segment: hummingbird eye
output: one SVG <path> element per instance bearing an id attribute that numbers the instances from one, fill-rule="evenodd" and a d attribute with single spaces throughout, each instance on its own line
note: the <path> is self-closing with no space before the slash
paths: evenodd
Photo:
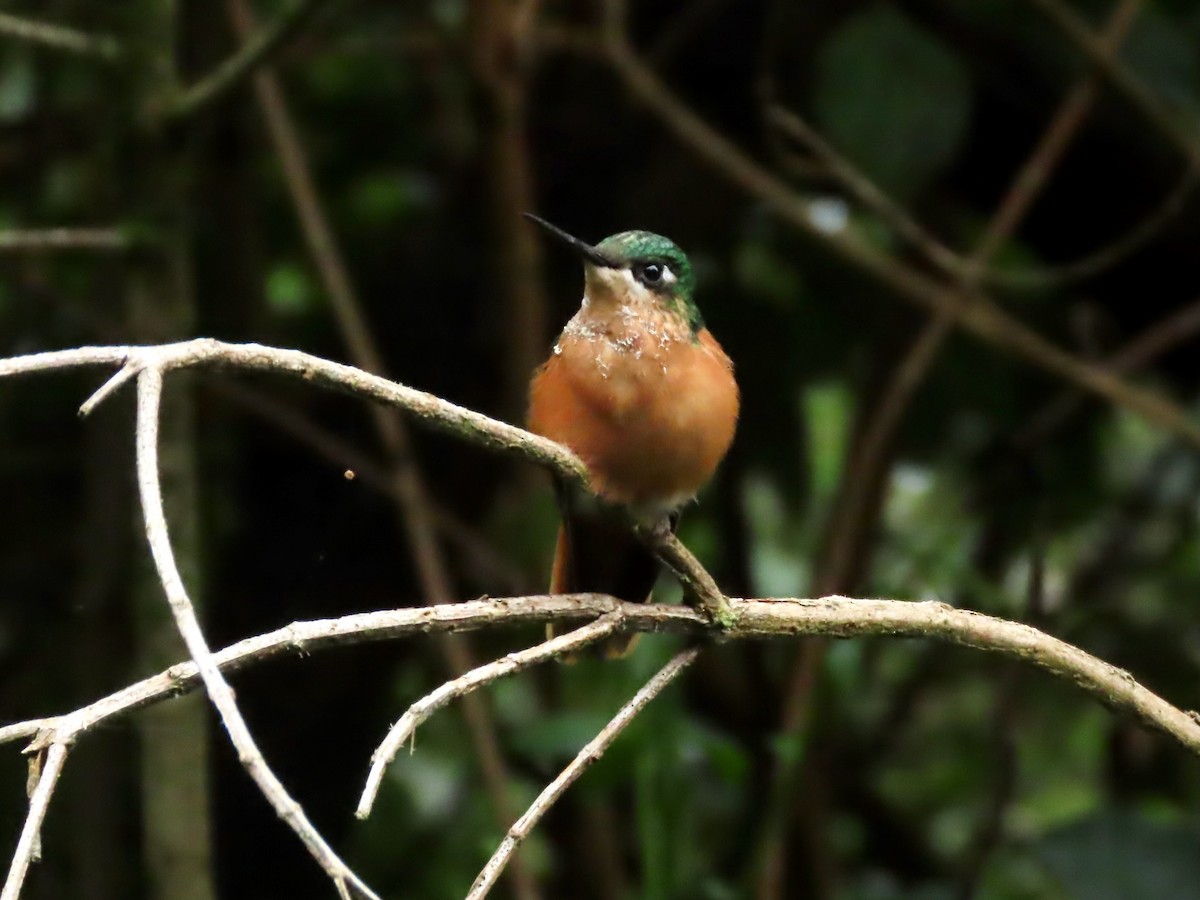
<path id="1" fill-rule="evenodd" d="M 648 286 L 655 286 L 661 284 L 663 280 L 666 268 L 662 265 L 657 263 L 648 263 L 640 266 L 635 269 L 635 274 L 639 281 Z"/>

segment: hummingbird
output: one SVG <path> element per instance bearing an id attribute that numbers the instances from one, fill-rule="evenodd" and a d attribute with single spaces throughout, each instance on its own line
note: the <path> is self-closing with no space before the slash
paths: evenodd
<path id="1" fill-rule="evenodd" d="M 687 256 L 671 239 L 646 231 L 626 231 L 612 235 L 592 246 L 532 214 L 526 216 L 582 259 L 585 288 L 580 308 L 565 326 L 546 361 L 533 373 L 526 426 L 530 431 L 569 447 L 584 462 L 590 475 L 590 493 L 557 482 L 561 518 L 551 576 L 550 593 L 598 592 L 632 602 L 649 602 L 659 568 L 658 560 L 633 534 L 617 510 L 622 507 L 644 524 L 675 531 L 680 511 L 709 480 L 733 441 L 739 409 L 739 392 L 730 359 L 706 327 L 694 300 L 695 277 Z M 607 658 L 623 656 L 632 648 L 635 635 L 609 637 L 600 649 Z"/>

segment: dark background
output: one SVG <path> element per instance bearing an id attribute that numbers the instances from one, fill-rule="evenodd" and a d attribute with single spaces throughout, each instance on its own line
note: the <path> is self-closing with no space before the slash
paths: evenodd
<path id="1" fill-rule="evenodd" d="M 541 244 L 518 214 L 531 209 L 589 241 L 636 226 L 668 234 L 693 257 L 705 320 L 734 360 L 745 403 L 735 448 L 680 532 L 730 595 L 929 597 L 1037 625 L 1118 665 L 1183 709 L 1200 706 L 1196 446 L 975 335 L 930 336 L 930 316 L 836 248 L 847 237 L 872 248 L 890 272 L 925 272 L 933 285 L 957 283 L 885 213 L 854 196 L 827 158 L 776 125 L 780 109 L 800 115 L 959 259 L 988 239 L 984 300 L 1093 366 L 1155 327 L 1160 338 L 1128 380 L 1194 410 L 1200 213 L 1187 168 L 1200 154 L 1200 7 L 1191 2 L 651 0 L 630 3 L 629 39 L 643 62 L 691 109 L 797 197 L 834 217 L 833 237 L 795 227 L 713 165 L 622 77 L 598 40 L 599 5 L 587 2 L 326 2 L 269 61 L 286 106 L 365 323 L 353 339 L 297 216 L 294 191 L 249 80 L 185 115 L 169 116 L 181 84 L 196 84 L 241 43 L 223 2 L 16 0 L 5 11 L 116 38 L 125 51 L 112 61 L 19 40 L 0 27 L 0 227 L 111 227 L 124 249 L 33 249 L 0 242 L 0 354 L 200 335 L 288 347 L 363 365 L 362 339 L 377 344 L 390 377 L 500 418 L 520 422 L 525 382 L 581 296 L 578 262 Z M 536 830 L 498 896 L 594 898 L 1200 898 L 1196 759 L 1064 683 L 990 655 L 912 639 L 780 641 L 717 646 L 645 713 Z M 409 453 L 382 438 L 366 404 L 282 379 L 213 373 L 169 376 L 163 451 L 172 534 L 214 647 L 303 618 L 544 589 L 556 519 L 548 478 L 528 467 L 414 428 Z M 461 704 L 433 718 L 391 771 L 374 818 L 362 825 L 351 816 L 372 749 L 401 711 L 459 665 L 537 642 L 536 628 L 472 636 L 469 648 L 422 637 L 280 658 L 235 675 L 237 696 L 269 761 L 322 830 L 384 897 L 460 898 L 511 820 L 678 645 L 648 637 L 629 661 L 543 667 L 487 690 L 483 726 L 497 741 L 490 781 Z M 133 487 L 131 390 L 82 421 L 74 412 L 103 376 L 91 371 L 4 382 L 0 395 L 0 721 L 66 712 L 182 657 L 147 559 Z M 25 897 L 331 897 L 321 874 L 247 779 L 203 704 L 179 701 L 111 723 L 83 740 L 69 760 Z M 1115 10 L 1129 28 L 1103 77 L 1051 14 L 1058 8 L 1099 32 Z M 14 743 L 0 755 L 0 835 L 13 847 L 24 812 L 25 765 Z M 1065 139 L 1041 190 L 1011 185 L 1049 127 Z M 416 523 L 449 580 L 441 589 L 414 562 L 412 498 L 434 523 Z M 934 352 L 898 400 L 910 350 L 923 336 Z M 894 414 L 873 458 L 863 450 L 883 408 Z M 990 239 L 998 207 L 1028 211 Z M 253 9 L 266 22 L 288 6 L 263 0 Z M 1083 91 L 1093 101 L 1063 114 L 1063 99 Z M 1065 395 L 1069 415 L 1037 419 Z"/>

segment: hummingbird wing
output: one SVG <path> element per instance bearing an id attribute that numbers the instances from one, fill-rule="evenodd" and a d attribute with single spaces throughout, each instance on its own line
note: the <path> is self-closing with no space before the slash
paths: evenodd
<path id="1" fill-rule="evenodd" d="M 625 519 L 614 507 L 559 482 L 556 486 L 562 515 L 551 578 L 550 593 L 557 594 L 589 592 L 607 594 L 628 602 L 650 603 L 652 590 L 659 572 L 660 562 L 632 533 Z M 609 637 L 597 647 L 605 658 L 616 658 L 626 655 L 632 650 L 638 634 Z M 674 533 L 678 520 L 678 512 L 669 516 L 670 528 Z M 553 626 L 547 628 L 548 635 L 554 635 Z"/>

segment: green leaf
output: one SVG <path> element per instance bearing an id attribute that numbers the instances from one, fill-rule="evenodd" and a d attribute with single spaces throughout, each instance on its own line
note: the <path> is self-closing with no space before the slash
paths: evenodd
<path id="1" fill-rule="evenodd" d="M 828 41 L 816 59 L 814 107 L 815 117 L 833 144 L 849 156 L 888 191 L 898 194 L 913 194 L 954 158 L 965 134 L 971 111 L 971 91 L 966 68 L 934 38 L 890 7 L 876 6 L 848 19 Z"/>
<path id="2" fill-rule="evenodd" d="M 353 217 L 365 225 L 377 227 L 395 224 L 416 209 L 429 207 L 437 198 L 436 186 L 432 179 L 418 173 L 386 171 L 367 174 L 355 181 L 350 188 L 349 200 Z"/>
<path id="3" fill-rule="evenodd" d="M 1137 19 L 1124 43 L 1122 55 L 1136 72 L 1152 87 L 1178 105 L 1194 113 L 1200 106 L 1200 65 L 1192 38 L 1180 27 L 1177 20 L 1156 9 L 1148 8 Z"/>
<path id="4" fill-rule="evenodd" d="M 809 580 L 810 573 L 806 559 L 797 554 L 793 524 L 789 518 L 786 504 L 777 484 L 755 474 L 745 480 L 743 495 L 743 505 L 752 537 L 750 552 L 754 583 L 767 596 L 787 596 L 797 594 Z"/>
<path id="5" fill-rule="evenodd" d="M 840 383 L 825 383 L 809 386 L 802 395 L 803 412 L 810 438 L 810 476 L 813 496 L 823 499 L 831 497 L 838 484 L 850 442 L 850 429 L 853 416 L 853 396 L 847 387 Z"/>
<path id="6" fill-rule="evenodd" d="M 597 712 L 564 712 L 556 715 L 548 715 L 540 721 L 531 723 L 513 735 L 512 743 L 515 750 L 541 767 L 549 769 L 574 757 L 607 723 L 609 717 Z"/>
<path id="7" fill-rule="evenodd" d="M 655 744 L 637 759 L 635 767 L 636 787 L 636 820 L 641 851 L 642 875 L 641 900 L 669 900 L 675 873 L 672 834 L 674 822 L 670 802 L 669 768 L 660 744 Z"/>
<path id="8" fill-rule="evenodd" d="M 274 313 L 285 316 L 300 316 L 311 312 L 315 309 L 317 294 L 306 271 L 301 267 L 291 263 L 282 263 L 275 266 L 268 275 L 266 290 L 268 305 Z"/>
<path id="9" fill-rule="evenodd" d="M 870 873 L 839 894 L 839 900 L 950 900 L 955 894 L 950 887 L 938 884 L 915 886 L 899 886 L 889 876 L 878 873 Z"/>
<path id="10" fill-rule="evenodd" d="M 791 260 L 776 254 L 766 242 L 755 239 L 749 239 L 742 242 L 735 251 L 733 261 L 733 271 L 739 285 L 750 295 L 783 310 L 792 310 L 803 290 L 802 280 Z"/>
<path id="11" fill-rule="evenodd" d="M 1195 822 L 1160 822 L 1134 812 L 1116 810 L 1078 822 L 1044 837 L 1034 848 L 1034 852 L 1061 885 L 1068 897 L 1080 900 L 1139 900 L 1152 897 L 1185 900 L 1200 898 L 1200 849 Z"/>
<path id="12" fill-rule="evenodd" d="M 36 77 L 31 57 L 25 53 L 10 54 L 0 62 L 0 121 L 13 121 L 22 118 L 34 105 L 36 94 Z"/>
<path id="13" fill-rule="evenodd" d="M 689 739 L 696 745 L 703 754 L 714 775 L 726 787 L 741 789 L 746 783 L 752 769 L 752 762 L 748 754 L 738 742 L 727 735 L 702 727 L 697 722 L 687 721 L 681 725 Z"/>

